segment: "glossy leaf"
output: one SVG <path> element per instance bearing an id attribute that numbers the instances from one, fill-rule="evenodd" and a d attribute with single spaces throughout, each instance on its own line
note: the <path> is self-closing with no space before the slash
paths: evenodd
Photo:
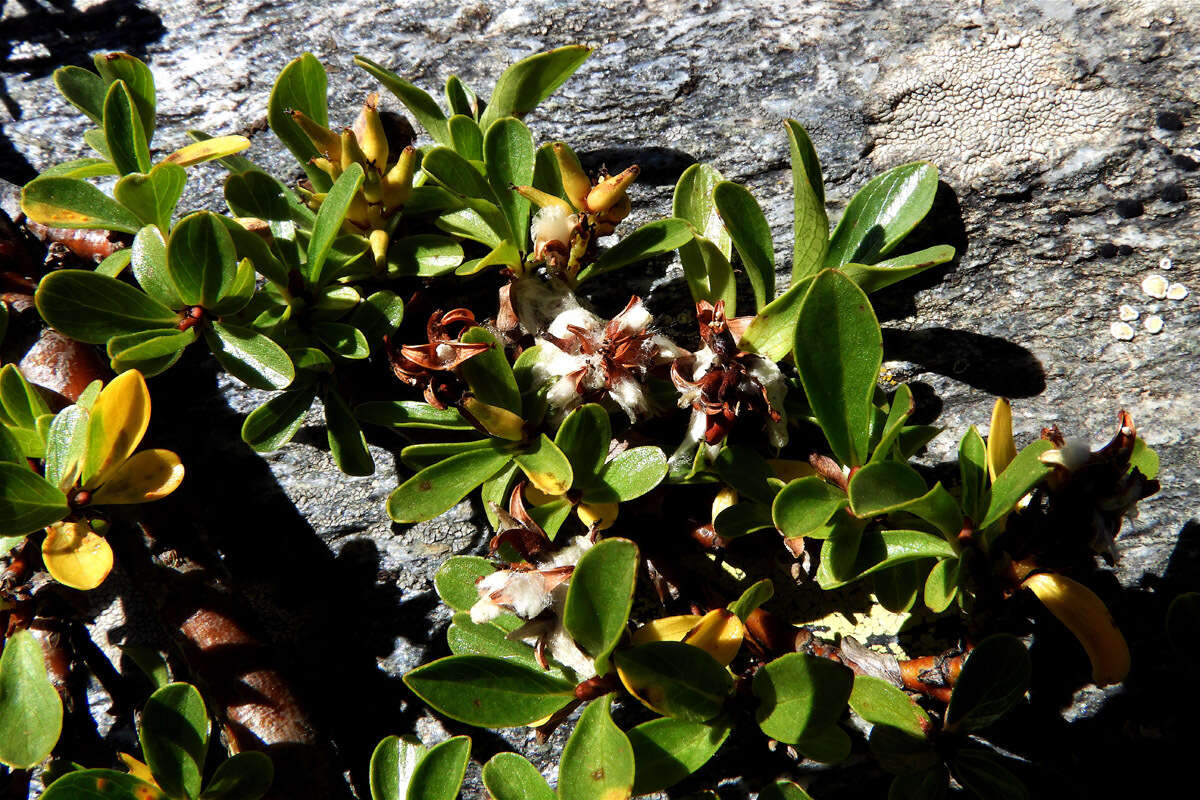
<path id="1" fill-rule="evenodd" d="M 574 410 L 564 419 L 555 436 L 555 443 L 570 462 L 574 478 L 574 486 L 579 487 L 588 483 L 596 477 L 604 466 L 612 436 L 610 419 L 606 410 L 598 404 L 588 403 Z"/>
<path id="2" fill-rule="evenodd" d="M 987 453 L 988 473 L 993 483 L 1015 457 L 1016 450 L 1013 438 L 1011 406 L 1008 400 L 1001 397 L 996 400 L 993 407 L 987 442 Z"/>
<path id="3" fill-rule="evenodd" d="M 775 297 L 775 254 L 770 228 L 760 206 L 748 189 L 736 183 L 725 181 L 715 184 L 712 196 L 717 209 L 728 230 L 733 244 L 740 256 L 755 297 L 757 310 L 761 311 Z"/>
<path id="4" fill-rule="evenodd" d="M 838 580 L 827 585 L 822 584 L 825 589 L 833 588 L 846 582 L 894 566 L 922 558 L 944 558 L 955 556 L 953 548 L 944 538 L 919 531 L 905 530 L 892 530 L 882 531 L 868 530 L 863 533 L 852 564 L 834 572 Z"/>
<path id="5" fill-rule="evenodd" d="M 986 514 L 978 527 L 982 529 L 988 527 L 1009 513 L 1020 499 L 1037 485 L 1051 470 L 1050 466 L 1042 463 L 1039 459 L 1042 454 L 1054 446 L 1049 440 L 1037 440 L 1020 451 L 992 485 Z"/>
<path id="6" fill-rule="evenodd" d="M 353 326 L 344 323 L 332 322 L 318 322 L 313 325 L 313 333 L 330 352 L 344 358 L 355 360 L 366 358 L 370 352 L 370 347 L 363 333 Z"/>
<path id="7" fill-rule="evenodd" d="M 287 387 L 295 377 L 294 367 L 286 352 L 269 338 L 246 328 L 228 323 L 214 322 L 205 332 L 205 339 L 215 358 L 227 372 L 253 388 L 282 390 Z"/>
<path id="8" fill-rule="evenodd" d="M 872 412 L 872 399 L 882 359 L 882 335 L 873 310 L 865 294 L 843 274 L 829 270 L 817 275 L 804 299 L 796 328 L 793 356 L 810 405 L 838 461 L 852 467 L 866 463 L 869 428 Z"/>
<path id="9" fill-rule="evenodd" d="M 256 751 L 244 751 L 233 755 L 219 765 L 200 797 L 200 800 L 258 800 L 268 792 L 274 777 L 274 768 L 270 756 Z"/>
<path id="10" fill-rule="evenodd" d="M 168 272 L 179 296 L 186 305 L 212 309 L 233 283 L 237 272 L 237 257 L 233 242 L 224 224 L 211 212 L 197 212 L 179 221 L 172 231 L 167 244 L 167 264 Z"/>
<path id="11" fill-rule="evenodd" d="M 482 768 L 482 782 L 492 800 L 555 800 L 556 795 L 539 771 L 527 760 L 518 754 L 510 752 L 501 752 L 492 757 Z"/>
<path id="12" fill-rule="evenodd" d="M 767 578 L 763 578 L 746 589 L 739 598 L 728 606 L 729 611 L 734 612 L 744 623 L 750 614 L 772 598 L 774 594 L 773 582 Z"/>
<path id="13" fill-rule="evenodd" d="M 636 726 L 628 731 L 628 738 L 632 747 L 636 766 L 633 793 L 638 796 L 668 788 L 699 769 L 715 755 L 730 733 L 731 727 L 721 719 L 708 724 L 669 718 L 659 718 Z"/>
<path id="14" fill-rule="evenodd" d="M 446 657 L 412 670 L 403 679 L 410 689 L 435 710 L 448 717 L 472 725 L 495 728 L 527 725 L 553 713 L 574 699 L 574 684 L 509 661 L 481 656 L 468 655 Z"/>
<path id="15" fill-rule="evenodd" d="M 583 497 L 588 503 L 625 502 L 637 498 L 650 491 L 662 481 L 667 471 L 667 460 L 662 451 L 655 446 L 643 446 L 627 450 L 606 463 L 599 474 L 599 482 L 585 489 Z"/>
<path id="16" fill-rule="evenodd" d="M 924 586 L 924 601 L 927 607 L 934 613 L 942 613 L 951 605 L 958 591 L 958 586 L 960 563 L 958 559 L 947 558 L 938 561 L 930 571 Z"/>
<path id="17" fill-rule="evenodd" d="M 149 376 L 157 374 L 172 364 L 182 350 L 197 339 L 196 328 L 180 331 L 175 328 L 163 328 L 110 337 L 106 348 L 113 371 L 122 372 L 136 369 Z"/>
<path id="18" fill-rule="evenodd" d="M 452 623 L 446 631 L 447 644 L 454 655 L 477 655 L 506 660 L 559 678 L 568 679 L 574 674 L 569 675 L 553 659 L 547 658 L 548 668 L 543 668 L 538 661 L 533 648 L 521 641 L 507 637 L 507 620 L 499 618 L 488 623 L 476 623 L 471 620 L 469 613 L 460 612 L 454 615 Z M 511 619 L 519 621 L 513 614 Z"/>
<path id="19" fill-rule="evenodd" d="M 875 178 L 856 193 L 847 206 L 831 237 L 825 263 L 826 267 L 837 267 L 847 263 L 873 264 L 889 253 L 924 217 L 931 207 L 938 185 L 937 169 L 929 162 L 916 162 L 894 168 Z"/>
<path id="20" fill-rule="evenodd" d="M 682 642 L 705 651 L 722 666 L 728 666 L 736 656 L 742 644 L 745 632 L 745 628 L 738 616 L 726 609 L 716 608 L 703 615 L 693 628 L 683 637 Z"/>
<path id="21" fill-rule="evenodd" d="M 475 584 L 481 578 L 495 572 L 495 568 L 488 559 L 477 556 L 452 556 L 443 563 L 434 576 L 434 587 L 441 601 L 456 611 L 466 612 L 478 601 L 479 597 Z"/>
<path id="22" fill-rule="evenodd" d="M 509 187 L 514 185 L 527 186 L 532 182 L 534 165 L 534 143 L 528 128 L 519 120 L 511 118 L 500 118 L 487 129 L 483 145 L 487 175 L 500 205 L 508 220 L 510 229 L 515 238 L 514 242 L 519 250 L 526 252 L 530 213 L 530 201 Z"/>
<path id="23" fill-rule="evenodd" d="M 575 568 L 570 581 L 563 613 L 563 625 L 576 643 L 597 662 L 597 671 L 603 673 L 607 658 L 626 629 L 633 598 L 639 562 L 638 546 L 626 539 L 614 538 L 602 540 L 583 554 Z"/>
<path id="24" fill-rule="evenodd" d="M 354 56 L 354 62 L 378 80 L 404 104 L 435 142 L 449 146 L 451 142 L 445 114 L 430 95 L 382 66 L 362 56 Z"/>
<path id="25" fill-rule="evenodd" d="M 506 359 L 503 346 L 486 328 L 476 327 L 467 331 L 460 339 L 465 343 L 487 343 L 491 345 L 490 349 L 471 358 L 460 365 L 459 372 L 473 392 L 476 398 L 484 403 L 502 408 L 519 415 L 522 409 L 520 392 L 511 368 Z"/>
<path id="26" fill-rule="evenodd" d="M 892 727 L 918 737 L 925 737 L 932 728 L 932 724 L 927 714 L 902 690 L 879 678 L 866 675 L 856 675 L 853 680 L 853 687 L 848 701 L 851 708 L 860 716 L 873 725 Z"/>
<path id="27" fill-rule="evenodd" d="M 727 257 L 710 241 L 702 237 L 697 237 L 679 247 L 680 262 L 694 302 L 706 301 L 715 305 L 719 301 L 724 301 L 726 315 L 736 316 L 736 287 L 733 269 Z"/>
<path id="28" fill-rule="evenodd" d="M 0 369 L 0 421 L 16 428 L 36 429 L 38 418 L 50 412 L 45 401 L 37 388 L 25 379 L 19 368 L 14 364 L 8 364 Z"/>
<path id="29" fill-rule="evenodd" d="M 732 687 L 732 678 L 726 669 L 703 650 L 681 642 L 659 641 L 639 645 L 618 651 L 614 657 L 618 674 L 627 690 L 649 708 L 665 716 L 696 722 L 704 722 L 720 715 Z"/>
<path id="30" fill-rule="evenodd" d="M 208 745 L 209 723 L 206 707 L 198 690 L 188 683 L 171 683 L 154 692 L 146 703 L 141 715 L 139 735 L 146 761 L 160 787 L 169 795 L 176 797 L 196 798 L 200 792 L 205 757 Z"/>
<path id="31" fill-rule="evenodd" d="M 127 53 L 116 52 L 93 55 L 93 63 L 102 79 L 110 84 L 119 80 L 125 84 L 132 98 L 147 141 L 151 140 L 155 129 L 156 105 L 156 90 L 152 72 L 141 60 Z"/>
<path id="32" fill-rule="evenodd" d="M 152 298 L 168 308 L 182 308 L 184 304 L 172 279 L 167 264 L 167 244 L 163 234 L 156 225 L 147 225 L 138 232 L 134 239 L 131 255 L 131 264 L 134 277 L 145 292 Z"/>
<path id="33" fill-rule="evenodd" d="M 416 522 L 432 519 L 455 505 L 479 485 L 496 474 L 511 461 L 510 454 L 493 446 L 484 449 L 472 450 L 448 457 L 423 469 L 400 485 L 388 498 L 387 511 L 390 518 L 397 522 Z"/>
<path id="34" fill-rule="evenodd" d="M 8 637 L 0 655 L 0 762 L 15 770 L 30 769 L 44 760 L 57 742 L 61 731 L 63 714 L 62 702 L 47 673 L 42 647 L 31 632 L 20 630 Z"/>
<path id="35" fill-rule="evenodd" d="M 623 800 L 630 798 L 635 778 L 634 752 L 628 738 L 612 721 L 610 711 L 611 698 L 606 696 L 587 705 L 563 750 L 559 768 L 558 797 L 562 800 Z"/>
<path id="36" fill-rule="evenodd" d="M 102 485 L 134 451 L 144 435 L 150 420 L 150 395 L 143 376 L 136 371 L 130 371 L 118 376 L 104 386 L 91 410 L 87 436 L 88 443 L 81 478 L 82 487 L 90 490 Z"/>
<path id="37" fill-rule="evenodd" d="M 66 496 L 40 476 L 30 470 L 25 463 L 0 462 L 0 535 L 4 536 L 26 534 L 64 518 L 69 512 Z"/>
<path id="38" fill-rule="evenodd" d="M 307 264 L 306 269 L 309 280 L 314 286 L 323 286 L 327 278 L 325 264 L 342 227 L 351 204 L 363 183 L 364 173 L 360 164 L 351 164 L 331 186 L 317 213 L 307 249 Z"/>
<path id="39" fill-rule="evenodd" d="M 571 487 L 573 475 L 571 465 L 567 458 L 544 432 L 538 438 L 531 449 L 514 453 L 512 457 L 525 474 L 531 484 L 539 490 L 550 495 L 564 495 Z"/>
<path id="40" fill-rule="evenodd" d="M 422 170 L 453 194 L 466 198 L 474 198 L 491 202 L 496 200 L 496 196 L 483 174 L 468 159 L 449 147 L 434 147 L 424 154 L 421 166 Z"/>
<path id="41" fill-rule="evenodd" d="M 775 527 L 770 506 L 753 502 L 743 502 L 728 507 L 720 511 L 713 521 L 714 529 L 719 536 L 726 539 L 737 538 L 761 530 Z"/>
<path id="42" fill-rule="evenodd" d="M 793 230 L 794 236 L 792 284 L 818 273 L 822 265 L 833 266 L 845 262 L 830 263 L 826 253 L 830 249 L 828 220 L 824 207 L 824 194 L 823 179 L 818 158 L 807 132 L 794 120 L 788 119 L 784 124 L 789 140 L 793 185 Z"/>
<path id="43" fill-rule="evenodd" d="M 452 74 L 445 83 L 445 90 L 446 98 L 452 113 L 464 115 L 474 119 L 477 115 L 478 100 L 473 91 L 468 88 L 458 76 Z"/>
<path id="44" fill-rule="evenodd" d="M 711 242 L 727 260 L 731 254 L 731 236 L 714 200 L 714 187 L 723 181 L 722 175 L 708 164 L 696 163 L 688 167 L 680 176 L 674 190 L 672 216 L 686 221 L 692 225 L 697 235 Z"/>
<path id="45" fill-rule="evenodd" d="M 269 100 L 267 119 L 272 130 L 302 165 L 316 191 L 326 191 L 331 184 L 330 178 L 310 162 L 321 155 L 298 123 L 294 121 L 288 112 L 300 111 L 320 125 L 328 126 L 327 95 L 327 78 L 324 66 L 310 53 L 305 53 L 284 67 L 275 81 Z"/>
<path id="46" fill-rule="evenodd" d="M 437 744 L 418 762 L 410 778 L 406 796 L 410 800 L 453 800 L 457 798 L 464 776 L 471 749 L 471 739 L 465 736 L 456 736 Z"/>
<path id="47" fill-rule="evenodd" d="M 781 780 L 763 787 L 758 796 L 760 800 L 812 800 L 811 796 L 796 783 L 785 780 Z"/>
<path id="48" fill-rule="evenodd" d="M 490 248 L 496 248 L 506 241 L 498 230 L 503 230 L 504 226 L 494 226 L 492 218 L 486 219 L 474 208 L 464 208 L 441 214 L 433 222 L 438 228 L 453 235 L 479 242 Z M 500 210 L 496 208 L 497 215 Z"/>
<path id="49" fill-rule="evenodd" d="M 362 422 L 401 429 L 412 428 L 443 430 L 474 430 L 473 426 L 465 420 L 456 408 L 437 409 L 422 401 L 371 401 L 355 407 L 355 416 Z"/>
<path id="50" fill-rule="evenodd" d="M 914 469 L 904 462 L 885 460 L 865 465 L 852 476 L 849 482 L 847 495 L 853 512 L 861 518 L 869 518 L 889 513 L 919 498 L 928 491 L 924 479 Z"/>
<path id="51" fill-rule="evenodd" d="M 836 512 L 847 504 L 846 494 L 817 476 L 808 476 L 790 482 L 775 497 L 772 507 L 772 514 L 775 525 L 786 538 L 811 535 L 813 531 L 826 524 Z"/>
<path id="52" fill-rule="evenodd" d="M 316 388 L 311 386 L 285 392 L 272 398 L 249 414 L 244 421 L 241 431 L 242 439 L 258 452 L 267 452 L 276 449 L 292 439 L 303 423 L 309 409 L 316 396 Z"/>
<path id="53" fill-rule="evenodd" d="M 118 173 L 114 165 L 110 161 L 98 158 L 87 157 L 57 164 L 44 170 L 40 173 L 40 177 L 90 178 L 117 175 Z"/>
<path id="54" fill-rule="evenodd" d="M 961 486 L 961 503 L 964 513 L 975 522 L 981 521 L 986 513 L 988 497 L 987 493 L 988 481 L 986 459 L 986 450 L 984 441 L 974 426 L 971 426 L 961 440 L 958 451 L 958 458 Z"/>
<path id="55" fill-rule="evenodd" d="M 988 727 L 1020 702 L 1029 686 L 1032 668 L 1028 652 L 1024 644 L 1017 638 L 1007 634 L 996 634 L 980 642 L 970 653 L 956 682 L 946 714 L 947 729 L 969 732 Z"/>
<path id="56" fill-rule="evenodd" d="M 744 331 L 738 343 L 742 349 L 759 354 L 773 361 L 782 361 L 791 353 L 795 343 L 795 329 L 803 302 L 812 282 L 812 278 L 803 278 L 760 310 Z"/>
<path id="57" fill-rule="evenodd" d="M 187 178 L 183 168 L 174 164 L 162 163 L 150 170 L 148 174 L 136 173 L 127 174 L 116 183 L 113 190 L 114 198 L 136 214 L 145 223 L 155 225 L 162 231 L 169 231 L 172 214 L 182 194 Z"/>
<path id="58" fill-rule="evenodd" d="M 67 336 L 87 343 L 104 344 L 110 337 L 156 328 L 174 327 L 180 318 L 175 312 L 124 282 L 86 270 L 65 269 L 53 272 L 41 280 L 35 298 L 39 312 L 46 321 Z"/>
<path id="59" fill-rule="evenodd" d="M 463 262 L 463 248 L 454 238 L 432 234 L 418 234 L 400 238 L 394 241 L 388 252 L 388 276 L 405 276 L 434 277 L 452 272 Z"/>
<path id="60" fill-rule="evenodd" d="M 82 468 L 82 461 L 87 448 L 88 412 L 77 404 L 64 409 L 55 416 L 48 435 L 43 468 L 44 477 L 47 482 L 65 492 L 75 483 Z M 7 459 L 0 455 L 0 460 L 11 460 L 15 463 L 22 463 L 23 459 L 18 451 L 16 459 Z M 11 436 L 1 423 L 3 432 L 0 437 Z M 6 449 L 0 445 L 0 451 Z"/>
<path id="61" fill-rule="evenodd" d="M 369 766 L 369 787 L 372 800 L 406 800 L 412 775 L 418 764 L 428 751 L 414 736 L 388 736 L 379 742 L 372 754 Z"/>
<path id="62" fill-rule="evenodd" d="M 671 252 L 693 239 L 692 227 L 684 220 L 669 218 L 645 224 L 625 236 L 614 246 L 601 254 L 597 261 L 582 271 L 578 277 L 580 281 L 595 277 L 645 259 Z"/>
<path id="63" fill-rule="evenodd" d="M 167 796 L 155 786 L 127 773 L 109 769 L 86 769 L 70 772 L 54 781 L 41 796 L 42 800 L 167 800 Z"/>
<path id="64" fill-rule="evenodd" d="M 150 172 L 151 166 L 150 155 L 147 137 L 128 87 L 122 80 L 111 83 L 104 102 L 103 128 L 108 151 L 114 164 L 121 175 Z"/>
<path id="65" fill-rule="evenodd" d="M 72 65 L 58 68 L 53 72 L 53 82 L 65 99 L 86 115 L 95 124 L 102 124 L 104 99 L 108 89 L 107 82 L 97 74 L 84 68 Z"/>
<path id="66" fill-rule="evenodd" d="M 882 428 L 879 432 L 870 460 L 873 463 L 884 459 L 891 455 L 894 444 L 899 437 L 907 420 L 915 409 L 911 391 L 906 384 L 901 384 L 896 390 L 891 399 L 887 415 Z"/>
<path id="67" fill-rule="evenodd" d="M 485 131 L 496 121 L 504 117 L 522 117 L 533 109 L 575 72 L 591 52 L 589 48 L 578 45 L 569 45 L 530 56 L 508 67 L 498 79 L 486 106 L 480 117 L 480 125 Z"/>
<path id="68" fill-rule="evenodd" d="M 21 192 L 21 209 L 31 220 L 53 227 L 95 229 L 108 229 L 135 234 L 143 224 L 136 215 L 89 183 L 78 177 L 38 177 L 25 185 Z"/>
<path id="69" fill-rule="evenodd" d="M 248 149 L 251 143 L 248 138 L 238 135 L 229 135 L 209 138 L 196 141 L 173 152 L 164 158 L 160 165 L 166 164 L 175 165 L 186 168 L 201 163 L 213 160 L 224 160 L 235 154 Z"/>
<path id="70" fill-rule="evenodd" d="M 873 293 L 900 281 L 919 274 L 932 267 L 951 261 L 955 255 L 955 249 L 948 245 L 938 245 L 917 252 L 882 261 L 872 265 L 853 263 L 846 263 L 838 267 L 867 293 Z"/>
<path id="71" fill-rule="evenodd" d="M 766 735 L 783 742 L 795 744 L 803 737 L 835 724 L 845 708 L 852 689 L 853 673 L 843 665 L 807 654 L 793 653 L 781 657 L 764 665 L 754 676 L 752 689 L 761 702 L 755 714 L 760 727 Z"/>
<path id="72" fill-rule="evenodd" d="M 352 412 L 338 391 L 331 389 L 324 395 L 324 406 L 327 435 L 331 456 L 339 469 L 347 475 L 358 476 L 371 475 L 374 471 L 375 465 L 366 443 L 365 437 Z"/>
<path id="73" fill-rule="evenodd" d="M 147 449 L 136 453 L 118 466 L 95 492 L 93 502 L 98 505 L 112 505 L 142 503 L 160 499 L 168 495 L 177 488 L 184 478 L 184 468 L 177 455 L 169 450 L 157 449 Z"/>
<path id="74" fill-rule="evenodd" d="M 825 763 L 838 763 L 849 757 L 852 747 L 851 739 L 839 725 L 833 724 L 813 731 L 803 736 L 795 745 L 796 749 L 808 759 Z"/>

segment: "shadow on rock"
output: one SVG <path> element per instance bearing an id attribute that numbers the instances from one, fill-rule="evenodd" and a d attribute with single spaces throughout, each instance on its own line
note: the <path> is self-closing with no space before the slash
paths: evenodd
<path id="1" fill-rule="evenodd" d="M 1031 351 L 1007 340 L 971 332 L 938 327 L 911 331 L 886 328 L 882 331 L 885 359 L 913 362 L 927 371 L 949 377 L 991 394 L 1012 398 L 1033 397 L 1045 390 L 1045 372 L 1041 363 Z"/>
<path id="2" fill-rule="evenodd" d="M 644 147 L 638 148 L 616 147 L 586 151 L 578 154 L 582 167 L 590 174 L 605 166 L 612 175 L 636 163 L 640 169 L 637 183 L 654 186 L 674 185 L 685 169 L 696 162 L 695 158 L 686 152 L 664 147 Z"/>

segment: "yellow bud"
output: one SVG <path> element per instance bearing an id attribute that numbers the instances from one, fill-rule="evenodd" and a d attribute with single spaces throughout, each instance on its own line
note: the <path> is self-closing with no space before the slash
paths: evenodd
<path id="1" fill-rule="evenodd" d="M 297 110 L 290 111 L 292 118 L 308 137 L 318 151 L 331 160 L 338 161 L 341 157 L 341 142 L 338 136 L 328 128 L 316 122 L 303 113 Z"/>
<path id="2" fill-rule="evenodd" d="M 559 208 L 568 215 L 575 214 L 574 210 L 565 200 L 530 186 L 512 186 L 514 190 L 540 208 Z"/>
<path id="3" fill-rule="evenodd" d="M 358 141 L 351 130 L 347 129 L 341 133 L 341 155 L 340 166 L 343 171 L 349 168 L 351 164 L 358 163 L 365 168 L 367 166 L 368 160 L 362 150 L 359 146 Z"/>
<path id="4" fill-rule="evenodd" d="M 581 211 L 585 211 L 587 197 L 592 188 L 591 181 L 583 170 L 575 154 L 565 143 L 555 142 L 552 146 L 559 168 L 564 191 L 568 199 L 575 209 Z"/>
<path id="5" fill-rule="evenodd" d="M 382 183 L 380 174 L 374 169 L 368 168 L 364 170 L 364 179 L 361 188 L 361 192 L 368 203 L 375 204 L 379 204 L 382 199 Z"/>
<path id="6" fill-rule="evenodd" d="M 1016 451 L 1012 430 L 1011 406 L 1006 398 L 998 398 L 994 405 L 987 444 L 987 460 L 989 472 L 993 483 L 1015 457 Z"/>
<path id="7" fill-rule="evenodd" d="M 378 102 L 378 94 L 372 93 L 368 97 L 364 107 L 353 125 L 353 131 L 363 153 L 381 171 L 386 168 L 389 152 L 387 139 L 382 120 L 377 110 Z"/>
<path id="8" fill-rule="evenodd" d="M 342 171 L 340 165 L 340 161 L 336 162 L 332 162 L 328 159 L 323 157 L 312 158 L 310 163 L 335 180 L 340 176 Z"/>
<path id="9" fill-rule="evenodd" d="M 611 176 L 603 180 L 590 190 L 585 203 L 587 210 L 593 213 L 601 213 L 611 209 L 621 198 L 630 184 L 636 179 L 640 171 L 639 167 L 634 165 L 615 176 Z"/>
<path id="10" fill-rule="evenodd" d="M 346 219 L 361 229 L 368 229 L 370 226 L 370 207 L 360 191 L 354 195 L 348 209 Z"/>
<path id="11" fill-rule="evenodd" d="M 411 195 L 413 177 L 415 173 L 417 153 L 415 148 L 408 146 L 401 154 L 396 163 L 382 178 L 382 199 L 385 209 L 390 212 L 403 206 L 408 200 Z"/>
<path id="12" fill-rule="evenodd" d="M 744 627 L 739 617 L 726 609 L 722 608 L 709 611 L 681 641 L 693 645 L 709 653 L 713 658 L 724 666 L 728 665 L 736 655 L 742 643 L 744 635 Z"/>
<path id="13" fill-rule="evenodd" d="M 1126 642 L 1100 598 L 1087 587 L 1067 577 L 1051 573 L 1036 573 L 1026 578 L 1023 585 L 1031 590 L 1053 615 L 1067 626 L 1083 646 L 1092 664 L 1094 681 L 1099 687 L 1123 681 L 1130 668 L 1130 653 Z"/>
<path id="14" fill-rule="evenodd" d="M 369 238 L 370 246 L 374 260 L 376 272 L 380 272 L 386 268 L 387 254 L 390 238 L 386 230 L 376 229 L 370 232 Z"/>

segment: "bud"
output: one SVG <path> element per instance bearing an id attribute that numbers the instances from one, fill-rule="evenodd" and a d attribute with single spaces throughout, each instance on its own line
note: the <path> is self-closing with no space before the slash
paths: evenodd
<path id="1" fill-rule="evenodd" d="M 359 145 L 354 133 L 351 130 L 347 129 L 341 133 L 341 155 L 340 166 L 343 171 L 349 168 L 350 164 L 357 163 L 366 167 L 367 160 L 365 155 Z"/>
<path id="2" fill-rule="evenodd" d="M 387 252 L 390 240 L 390 237 L 386 230 L 380 229 L 375 229 L 371 231 L 369 236 L 370 248 L 374 259 L 375 269 L 377 273 L 385 270 L 387 261 Z"/>
<path id="3" fill-rule="evenodd" d="M 389 152 L 389 146 L 383 122 L 378 111 L 378 93 L 372 93 L 368 97 L 364 106 L 353 126 L 352 130 L 361 149 L 367 159 L 381 171 L 386 168 Z"/>
<path id="4" fill-rule="evenodd" d="M 633 165 L 618 175 L 607 177 L 590 190 L 585 203 L 587 210 L 593 213 L 602 213 L 615 206 L 624 194 L 626 190 L 636 179 L 640 171 L 638 165 Z"/>
<path id="5" fill-rule="evenodd" d="M 404 205 L 411 195 L 413 177 L 415 173 L 417 152 L 414 147 L 410 146 L 404 149 L 396 163 L 382 178 L 381 187 L 382 200 L 385 209 L 389 214 Z"/>
<path id="6" fill-rule="evenodd" d="M 577 211 L 585 210 L 587 197 L 592 188 L 591 182 L 582 168 L 575 154 L 565 143 L 555 142 L 552 146 L 559 168 L 563 189 L 568 199 Z"/>

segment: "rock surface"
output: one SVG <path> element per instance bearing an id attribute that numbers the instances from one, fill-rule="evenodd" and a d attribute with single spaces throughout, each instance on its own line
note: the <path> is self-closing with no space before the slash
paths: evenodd
<path id="1" fill-rule="evenodd" d="M 938 2 L 680 3 L 395 3 L 157 0 L 5 5 L 0 174 L 19 183 L 50 164 L 84 155 L 82 118 L 53 91 L 49 71 L 100 50 L 127 49 L 150 62 L 159 85 L 160 153 L 185 143 L 185 129 L 253 134 L 253 156 L 281 176 L 299 172 L 264 124 L 272 79 L 289 59 L 308 49 L 329 68 L 331 118 L 348 125 L 373 82 L 350 62 L 356 52 L 380 61 L 433 93 L 452 72 L 484 92 L 503 66 L 533 51 L 580 41 L 597 49 L 579 72 L 528 120 L 538 140 L 566 139 L 593 165 L 642 164 L 634 222 L 668 214 L 673 181 L 687 164 L 702 160 L 753 189 L 772 223 L 782 276 L 790 270 L 790 176 L 781 119 L 795 117 L 809 130 L 822 161 L 834 220 L 855 189 L 880 170 L 914 159 L 935 160 L 944 179 L 935 213 L 918 235 L 958 246 L 958 261 L 877 296 L 889 366 L 897 378 L 915 383 L 924 408 L 949 430 L 930 447 L 930 460 L 947 461 L 964 426 L 986 424 L 994 394 L 1013 398 L 1019 442 L 1053 422 L 1070 436 L 1106 441 L 1123 406 L 1161 457 L 1163 490 L 1124 531 L 1121 560 L 1103 593 L 1134 647 L 1135 669 L 1125 688 L 1063 695 L 1048 681 L 1035 679 L 1034 699 L 1066 716 L 1031 714 L 1006 726 L 1005 746 L 1031 760 L 1024 773 L 1037 795 L 1082 788 L 1110 771 L 1112 753 L 1141 770 L 1175 770 L 1184 712 L 1167 700 L 1175 674 L 1161 624 L 1170 596 L 1196 586 L 1200 553 L 1200 407 L 1194 371 L 1200 357 L 1200 82 L 1200 18 L 1190 0 Z M 156 425 L 160 445 L 178 448 L 194 477 L 185 506 L 221 553 L 272 641 L 287 654 L 360 793 L 370 747 L 386 733 L 410 731 L 420 715 L 397 676 L 421 661 L 445 618 L 430 590 L 432 573 L 446 556 L 481 546 L 469 505 L 429 524 L 400 532 L 383 514 L 382 501 L 397 482 L 392 454 L 377 447 L 375 476 L 349 480 L 331 466 L 319 417 L 287 448 L 260 460 L 238 441 L 239 418 L 257 399 L 197 361 L 156 380 Z M 621 275 L 659 313 L 674 311 L 687 291 L 675 265 L 664 278 L 647 270 Z M 185 204 L 221 210 L 220 172 L 199 169 Z M 1086 661 L 1060 631 L 1047 629 L 1045 650 L 1075 676 L 1087 675 Z M 1140 286 L 1155 271 L 1191 290 L 1183 300 L 1151 299 Z M 521 731 L 507 737 L 553 775 L 555 742 L 539 750 Z M 1119 341 L 1109 331 L 1123 303 L 1138 309 L 1132 341 Z M 858 796 L 846 783 L 817 775 L 817 797 Z M 103 648 L 155 634 L 110 624 Z M 705 772 L 712 781 L 739 772 L 737 749 Z M 475 737 L 479 760 L 507 744 L 486 734 Z M 1040 725 L 1037 741 L 1025 741 L 1019 725 Z M 1142 325 L 1153 314 L 1165 323 L 1156 335 Z M 168 408 L 166 393 L 199 399 Z M 426 718 L 417 729 L 436 738 L 437 724 Z M 475 767 L 467 796 L 482 797 Z M 769 775 L 747 774 L 752 788 Z"/>

